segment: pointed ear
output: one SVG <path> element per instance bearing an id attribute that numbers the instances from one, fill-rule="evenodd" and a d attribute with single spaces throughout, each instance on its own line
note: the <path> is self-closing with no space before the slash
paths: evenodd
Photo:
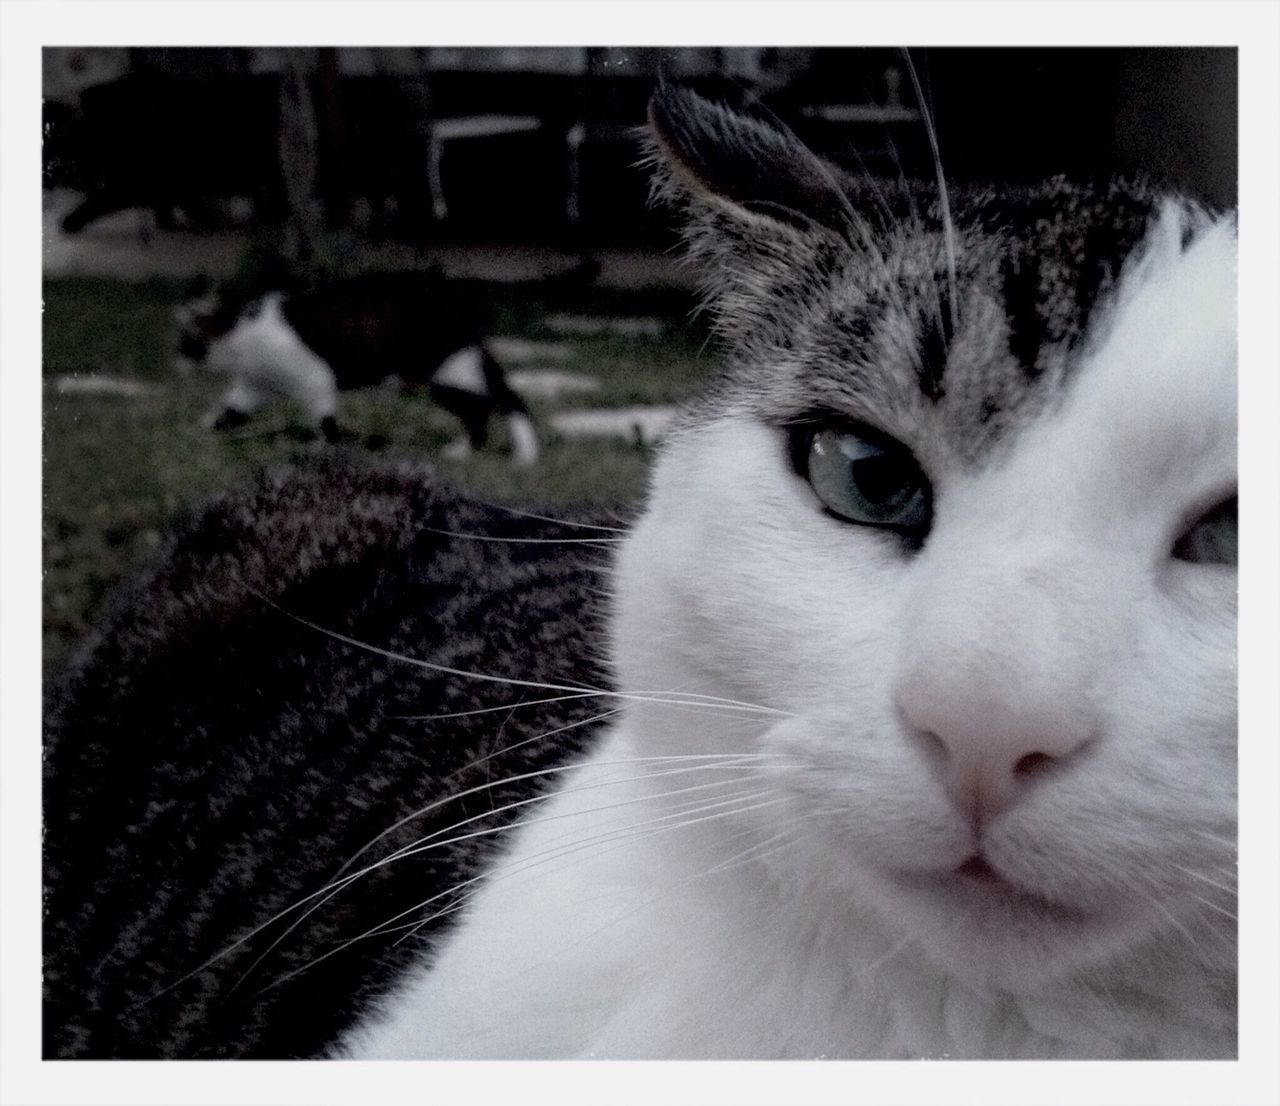
<path id="1" fill-rule="evenodd" d="M 839 181 L 839 171 L 826 164 L 761 104 L 742 95 L 704 94 L 686 87 L 662 85 L 650 104 L 651 152 L 655 168 L 654 197 L 678 207 L 684 219 L 683 237 L 717 330 L 734 344 L 762 348 L 788 349 L 795 332 L 790 307 L 814 299 L 814 285 L 834 268 L 835 257 L 865 241 L 865 229 Z"/>
<path id="2" fill-rule="evenodd" d="M 726 81 L 711 92 L 662 83 L 650 103 L 649 118 L 659 166 L 657 192 L 666 198 L 681 197 L 695 204 L 704 204 L 734 219 L 765 229 L 770 223 L 804 231 L 820 228 L 845 236 L 857 217 L 837 178 L 839 173 L 809 149 L 779 120 L 757 100 Z"/>

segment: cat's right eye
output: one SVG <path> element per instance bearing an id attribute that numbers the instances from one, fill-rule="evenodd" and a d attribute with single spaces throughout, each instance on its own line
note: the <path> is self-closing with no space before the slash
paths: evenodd
<path id="1" fill-rule="evenodd" d="M 1238 498 L 1234 495 L 1198 517 L 1183 533 L 1174 544 L 1172 554 L 1175 559 L 1197 564 L 1210 564 L 1232 566 L 1237 564 L 1237 526 Z"/>
<path id="2" fill-rule="evenodd" d="M 807 478 L 817 496 L 832 514 L 855 524 L 892 529 L 918 539 L 927 531 L 931 517 L 931 497 L 929 484 L 909 450 L 892 440 L 842 429 L 820 429 L 807 435 L 802 442 L 803 456 L 797 456 L 797 469 Z"/>

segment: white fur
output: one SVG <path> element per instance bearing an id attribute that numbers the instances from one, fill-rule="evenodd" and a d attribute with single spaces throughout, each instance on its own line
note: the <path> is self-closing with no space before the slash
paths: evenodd
<path id="1" fill-rule="evenodd" d="M 468 347 L 452 354 L 443 361 L 432 377 L 434 383 L 481 395 L 488 395 L 488 390 L 484 379 L 482 353 L 477 347 Z"/>
<path id="2" fill-rule="evenodd" d="M 462 461 L 471 457 L 474 451 L 469 439 L 464 435 L 453 440 L 441 450 L 441 454 L 445 459 L 453 461 Z"/>
<path id="3" fill-rule="evenodd" d="M 280 293 L 272 293 L 263 298 L 257 311 L 242 317 L 228 333 L 211 344 L 208 356 L 209 369 L 232 377 L 232 384 L 223 401 L 223 406 L 248 414 L 270 396 L 280 396 L 295 401 L 315 423 L 337 412 L 337 390 L 334 376 L 328 365 L 304 344 L 283 316 Z"/>
<path id="4" fill-rule="evenodd" d="M 506 424 L 516 464 L 522 466 L 532 465 L 539 459 L 539 445 L 536 431 L 529 417 L 522 412 L 515 412 L 506 416 Z"/>
<path id="5" fill-rule="evenodd" d="M 616 672 L 625 692 L 695 692 L 761 705 L 777 713 L 630 701 L 602 744 L 516 836 L 504 863 L 473 897 L 454 936 L 343 1043 L 353 1057 L 1220 1057 L 1234 1054 L 1235 571 L 1170 558 L 1180 528 L 1235 485 L 1234 229 L 1223 223 L 1180 253 L 1176 212 L 1168 212 L 1121 288 L 1065 399 L 983 472 L 939 481 L 934 527 L 922 552 L 908 557 L 885 535 L 829 519 L 785 463 L 777 432 L 738 416 L 677 434 L 659 460 L 650 506 L 620 554 L 613 625 Z M 1013 782 L 1001 808 L 976 826 L 949 790 L 938 752 L 912 725 L 913 713 L 977 739 L 985 716 L 1004 739 L 1034 751 L 1052 734 L 1071 736 L 1053 771 Z M 1021 894 L 947 875 L 978 847 Z M 734 765 L 631 757 L 762 754 Z"/>

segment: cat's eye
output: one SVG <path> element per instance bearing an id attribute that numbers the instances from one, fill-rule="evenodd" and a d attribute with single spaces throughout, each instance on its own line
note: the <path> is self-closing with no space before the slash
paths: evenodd
<path id="1" fill-rule="evenodd" d="M 930 522 L 931 508 L 929 484 L 911 454 L 905 447 L 888 439 L 841 429 L 827 429 L 814 431 L 803 440 L 804 456 L 796 458 L 801 475 L 806 476 L 816 494 L 829 511 L 843 519 L 856 524 L 894 529 L 917 538 L 922 537 Z"/>
<path id="2" fill-rule="evenodd" d="M 1172 553 L 1175 559 L 1198 564 L 1211 564 L 1233 566 L 1237 565 L 1237 518 L 1238 508 L 1237 497 L 1233 495 L 1196 519 L 1175 542 Z"/>

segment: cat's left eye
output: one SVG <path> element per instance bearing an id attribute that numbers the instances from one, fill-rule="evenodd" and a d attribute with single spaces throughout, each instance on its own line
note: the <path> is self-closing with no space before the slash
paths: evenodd
<path id="1" fill-rule="evenodd" d="M 1175 559 L 1197 564 L 1211 564 L 1233 566 L 1237 565 L 1237 525 L 1238 503 L 1237 496 L 1233 496 L 1198 517 L 1175 543 L 1172 552 Z"/>
<path id="2" fill-rule="evenodd" d="M 893 529 L 919 538 L 927 530 L 931 516 L 930 490 L 927 480 L 909 451 L 898 443 L 876 436 L 840 429 L 820 429 L 806 437 L 804 458 L 797 457 L 799 472 L 807 478 L 814 491 L 830 512 L 851 523 Z"/>

